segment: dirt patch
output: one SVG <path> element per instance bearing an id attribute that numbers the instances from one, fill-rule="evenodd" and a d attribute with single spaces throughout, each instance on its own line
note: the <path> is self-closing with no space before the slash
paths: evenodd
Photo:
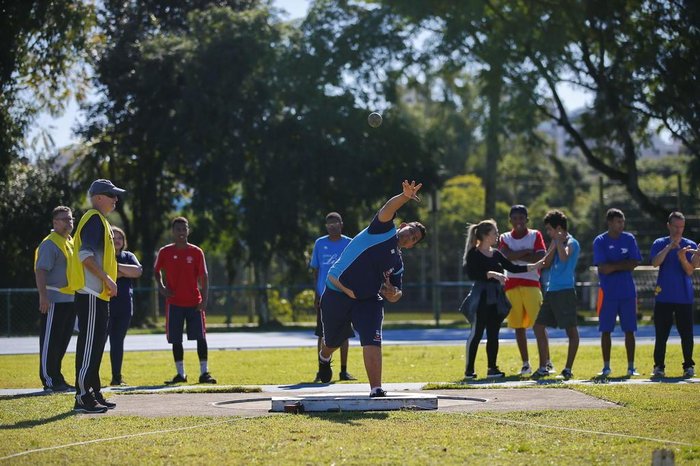
<path id="1" fill-rule="evenodd" d="M 282 413 L 270 413 L 272 396 L 290 396 L 290 391 L 284 392 L 244 393 L 193 393 L 133 395 L 115 395 L 109 399 L 117 404 L 117 408 L 108 412 L 109 415 L 123 416 L 132 415 L 148 417 L 173 416 L 236 416 L 251 417 L 267 415 L 286 415 Z M 416 393 L 433 394 L 439 396 L 437 412 L 519 411 L 590 409 L 620 408 L 617 404 L 606 401 L 569 389 L 485 389 L 416 391 Z"/>

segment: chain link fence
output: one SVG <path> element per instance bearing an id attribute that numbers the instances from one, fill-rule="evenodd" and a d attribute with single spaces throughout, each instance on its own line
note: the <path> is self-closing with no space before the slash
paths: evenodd
<path id="1" fill-rule="evenodd" d="M 284 286 L 211 286 L 207 313 L 207 327 L 212 330 L 248 326 L 257 326 L 261 319 L 261 301 L 266 300 L 268 310 L 265 320 L 275 323 L 303 325 L 313 327 L 316 319 L 313 289 L 307 285 Z M 471 282 L 458 282 L 420 283 L 405 283 L 403 297 L 399 302 L 385 305 L 385 323 L 413 323 L 427 326 L 450 325 L 455 323 L 464 323 L 464 318 L 456 311 L 471 287 Z M 33 335 L 39 332 L 38 294 L 36 289 L 0 289 L 0 335 Z M 596 309 L 598 290 L 596 268 L 591 268 L 580 276 L 576 285 L 579 317 L 582 324 L 597 320 Z M 151 326 L 164 331 L 164 303 L 155 288 L 134 288 L 134 301 L 135 313 L 140 313 Z M 633 272 L 637 288 L 639 317 L 643 321 L 650 321 L 654 303 L 654 291 L 656 284 L 657 270 L 649 266 L 640 266 Z M 700 314 L 700 272 L 696 271 L 693 277 L 696 322 Z"/>

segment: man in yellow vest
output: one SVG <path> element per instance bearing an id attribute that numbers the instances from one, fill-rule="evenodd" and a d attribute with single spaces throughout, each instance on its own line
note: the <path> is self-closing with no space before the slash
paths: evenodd
<path id="1" fill-rule="evenodd" d="M 73 243 L 70 235 L 73 229 L 73 218 L 71 208 L 64 206 L 59 206 L 53 209 L 52 216 L 53 229 L 49 235 L 45 237 L 35 251 L 35 273 L 36 283 L 39 294 L 39 309 L 41 317 L 40 348 L 40 377 L 45 391 L 62 392 L 73 390 L 72 386 L 68 385 L 61 371 L 62 360 L 67 349 L 75 323 L 74 292 L 68 285 L 67 266 L 73 251 Z"/>
<path id="2" fill-rule="evenodd" d="M 117 264 L 111 226 L 105 217 L 115 209 L 118 196 L 126 191 L 117 187 L 111 181 L 104 179 L 97 179 L 91 185 L 88 192 L 92 208 L 85 213 L 78 224 L 74 240 L 74 254 L 69 266 L 69 283 L 76 292 L 76 310 L 78 317 L 79 334 L 76 351 L 76 399 L 73 411 L 84 413 L 104 413 L 108 409 L 114 408 L 116 404 L 106 400 L 102 394 L 99 371 L 107 336 L 110 298 L 117 294 Z"/>

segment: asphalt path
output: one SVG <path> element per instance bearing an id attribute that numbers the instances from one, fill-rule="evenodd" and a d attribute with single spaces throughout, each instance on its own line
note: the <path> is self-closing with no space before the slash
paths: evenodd
<path id="1" fill-rule="evenodd" d="M 212 332 L 207 334 L 208 349 L 231 350 L 310 347 L 316 346 L 317 339 L 311 328 L 307 331 L 243 332 Z M 447 329 L 425 328 L 423 329 L 388 329 L 383 332 L 383 345 L 464 345 L 470 329 Z M 128 334 L 125 340 L 125 351 L 147 351 L 172 350 L 164 334 Z M 39 354 L 39 343 L 37 335 L 29 337 L 0 337 L 0 355 L 17 354 Z M 596 326 L 579 327 L 582 345 L 599 345 L 599 333 Z M 638 344 L 648 344 L 654 342 L 654 326 L 640 326 L 636 334 Z M 567 340 L 564 330 L 549 329 L 550 344 L 565 344 Z M 500 342 L 506 344 L 516 342 L 513 329 L 502 328 L 500 334 Z M 614 345 L 624 345 L 624 334 L 618 328 L 612 335 Z M 679 344 L 680 339 L 674 326 L 668 344 Z M 700 344 L 700 324 L 694 327 L 695 342 Z M 67 352 L 75 352 L 77 337 L 73 336 Z M 184 340 L 185 349 L 196 349 L 196 342 Z M 359 346 L 359 338 L 350 339 L 351 346 Z M 528 339 L 534 342 L 534 334 L 528 329 Z M 109 351 L 109 342 L 104 350 Z"/>

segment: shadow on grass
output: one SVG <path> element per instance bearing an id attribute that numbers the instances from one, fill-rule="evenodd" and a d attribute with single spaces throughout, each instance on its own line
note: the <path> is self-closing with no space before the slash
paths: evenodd
<path id="1" fill-rule="evenodd" d="M 62 420 L 63 419 L 74 416 L 74 413 L 71 409 L 70 411 L 53 416 L 48 418 L 42 419 L 35 419 L 15 422 L 17 423 L 10 425 L 0 425 L 0 430 L 4 430 L 25 429 L 43 425 Z"/>
<path id="2" fill-rule="evenodd" d="M 349 412 L 335 412 L 313 413 L 305 413 L 304 415 L 309 417 L 321 419 L 340 424 L 353 425 L 358 425 L 363 421 L 368 419 L 379 420 L 385 420 L 389 417 L 389 412 Z"/>

